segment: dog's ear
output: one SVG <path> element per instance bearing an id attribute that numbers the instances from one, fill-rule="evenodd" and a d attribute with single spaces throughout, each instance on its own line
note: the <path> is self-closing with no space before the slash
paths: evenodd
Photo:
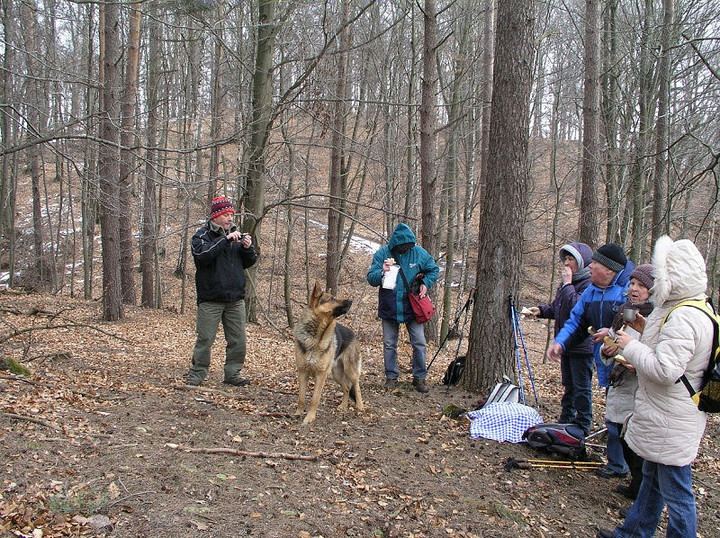
<path id="1" fill-rule="evenodd" d="M 320 282 L 316 280 L 312 291 L 308 301 L 310 306 L 314 308 L 319 304 L 320 297 L 322 296 L 323 292 L 322 286 Z"/>

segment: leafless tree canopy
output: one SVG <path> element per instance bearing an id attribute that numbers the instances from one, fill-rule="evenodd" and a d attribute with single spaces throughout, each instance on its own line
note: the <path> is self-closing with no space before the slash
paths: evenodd
<path id="1" fill-rule="evenodd" d="M 248 302 L 251 319 L 261 313 L 280 325 L 292 322 L 292 287 L 303 289 L 318 275 L 289 270 L 322 256 L 329 287 L 343 287 L 352 276 L 345 260 L 353 235 L 382 244 L 398 221 L 408 222 L 445 269 L 435 295 L 442 314 L 428 333 L 441 339 L 490 259 L 493 228 L 503 232 L 507 248 L 526 266 L 546 267 L 548 286 L 552 286 L 551 264 L 557 244 L 583 237 L 597 246 L 608 240 L 622 242 L 637 263 L 647 262 L 653 239 L 664 233 L 694 239 L 707 258 L 713 295 L 717 293 L 718 188 L 720 77 L 718 52 L 720 3 L 661 1 L 513 2 L 428 0 L 413 2 L 305 2 L 172 0 L 111 3 L 8 0 L 1 3 L 0 148 L 0 265 L 5 283 L 103 300 L 105 319 L 123 318 L 123 304 L 136 302 L 136 279 L 142 305 L 185 308 L 188 233 L 205 219 L 208 198 L 225 193 L 240 207 L 239 224 L 252 235 L 278 283 L 262 298 L 253 284 Z M 510 43 L 510 55 L 495 56 L 508 22 L 493 12 L 515 3 L 533 28 L 531 56 L 519 52 L 524 43 Z M 521 117 L 491 109 L 499 91 L 528 96 Z M 497 296 L 521 293 L 522 281 L 498 273 Z M 182 278 L 182 296 L 167 298 L 164 281 Z M 286 321 L 268 314 L 272 301 L 284 303 Z M 490 384 L 499 368 L 488 368 L 473 384 Z M 169 275 L 163 268 L 163 256 L 176 256 Z M 306 239 L 322 233 L 321 251 Z M 497 78 L 505 72 L 529 74 L 507 80 Z M 494 128 L 507 134 L 493 147 Z M 507 340 L 506 323 L 494 335 Z"/>

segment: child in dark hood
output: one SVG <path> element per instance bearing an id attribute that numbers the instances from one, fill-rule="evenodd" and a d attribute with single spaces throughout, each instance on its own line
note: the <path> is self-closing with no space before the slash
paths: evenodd
<path id="1" fill-rule="evenodd" d="M 561 413 L 557 422 L 578 424 L 587 435 L 590 431 L 592 424 L 592 380 L 594 359 L 591 339 L 588 337 L 564 351 L 561 358 L 561 376 L 564 392 L 561 402 Z M 552 303 L 530 308 L 531 315 L 540 318 L 555 319 L 554 334 L 557 335 L 569 317 L 571 311 L 582 293 L 590 283 L 589 266 L 593 252 L 586 243 L 575 242 L 561 246 L 558 253 L 559 260 L 562 265 L 562 280 Z"/>

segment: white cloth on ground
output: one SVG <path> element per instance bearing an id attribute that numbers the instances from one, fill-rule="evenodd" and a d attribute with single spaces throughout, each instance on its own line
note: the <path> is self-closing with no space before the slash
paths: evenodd
<path id="1" fill-rule="evenodd" d="M 532 426 L 542 423 L 543 419 L 537 411 L 531 407 L 519 403 L 507 402 L 498 402 L 486 406 L 481 409 L 468 412 L 467 416 L 471 419 L 470 430 L 470 436 L 474 439 L 481 437 L 502 442 L 506 441 L 514 443 L 523 442 L 522 436 L 525 431 Z"/>

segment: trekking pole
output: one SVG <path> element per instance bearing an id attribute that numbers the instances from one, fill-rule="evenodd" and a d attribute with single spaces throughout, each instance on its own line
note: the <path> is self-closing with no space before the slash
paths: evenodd
<path id="1" fill-rule="evenodd" d="M 528 354 L 527 351 L 521 326 L 519 315 L 514 302 L 514 298 L 510 295 L 511 308 L 519 336 L 521 342 L 526 365 L 528 372 L 528 376 L 530 380 L 535 400 L 535 406 L 539 405 L 538 398 Z"/>
<path id="2" fill-rule="evenodd" d="M 458 356 L 466 326 L 467 326 L 468 319 L 470 312 L 470 307 L 473 303 L 475 295 L 475 288 L 471 288 L 471 290 L 467 300 L 461 311 L 465 310 L 465 316 L 462 327 L 460 331 L 458 339 L 458 343 L 456 347 L 456 351 L 455 355 Z"/>
<path id="3" fill-rule="evenodd" d="M 463 307 L 461 309 L 452 325 L 451 330 L 448 331 L 438 347 L 432 359 L 425 369 L 429 370 L 445 344 L 453 330 L 457 332 L 461 315 L 465 310 L 465 319 L 463 323 L 463 327 L 461 331 L 458 346 L 456 352 L 456 358 L 460 347 L 460 343 L 462 340 L 462 335 L 466 325 L 469 312 L 469 307 L 472 305 L 475 291 L 475 288 L 472 288 L 469 296 Z"/>
<path id="4" fill-rule="evenodd" d="M 598 462 L 583 462 L 544 460 L 531 460 L 508 458 L 504 464 L 505 470 L 509 472 L 513 469 L 522 469 L 547 468 L 570 470 L 594 470 L 605 464 Z"/>
<path id="5" fill-rule="evenodd" d="M 518 378 L 518 385 L 520 390 L 521 402 L 525 406 L 525 397 L 522 373 L 522 365 L 519 348 L 518 339 L 518 334 L 514 312 L 514 304 L 512 295 L 509 295 L 510 307 L 510 315 L 513 328 L 514 349 L 515 351 L 516 363 Z"/>

